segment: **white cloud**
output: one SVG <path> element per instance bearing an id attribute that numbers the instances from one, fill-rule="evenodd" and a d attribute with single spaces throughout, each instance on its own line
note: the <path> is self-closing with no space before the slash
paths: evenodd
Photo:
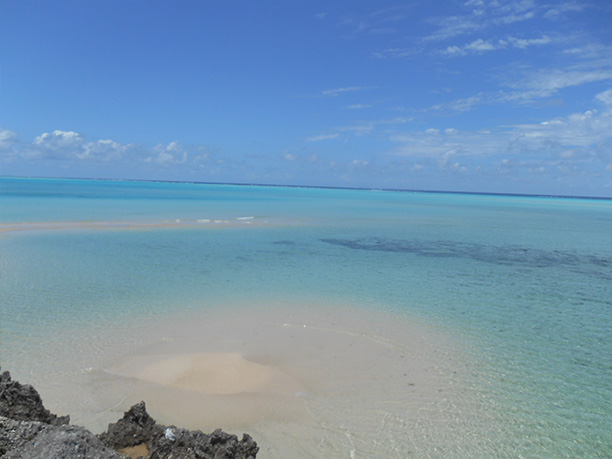
<path id="1" fill-rule="evenodd" d="M 439 53 L 453 57 L 458 57 L 485 53 L 483 52 L 506 49 L 510 46 L 519 49 L 526 49 L 532 46 L 540 46 L 555 43 L 549 36 L 544 36 L 537 38 L 519 38 L 511 36 L 504 39 L 500 39 L 496 41 L 487 40 L 480 38 L 461 46 L 453 45 L 449 46 L 444 50 Z"/>
<path id="2" fill-rule="evenodd" d="M 589 69 L 543 69 L 533 73 L 518 81 L 508 84 L 508 86 L 517 90 L 513 92 L 501 94 L 498 101 L 529 101 L 552 96 L 561 89 L 578 86 L 589 83 L 612 80 L 612 67 L 609 68 Z"/>
<path id="3" fill-rule="evenodd" d="M 173 141 L 166 146 L 159 144 L 152 149 L 152 155 L 145 158 L 145 162 L 156 163 L 161 165 L 182 164 L 187 163 L 188 155 L 185 149 L 180 145 L 178 141 Z"/>
<path id="4" fill-rule="evenodd" d="M 511 103 L 520 104 L 531 103 L 554 96 L 566 88 L 581 86 L 590 83 L 612 81 L 612 67 L 590 68 L 586 65 L 584 69 L 571 67 L 567 68 L 542 69 L 535 71 L 524 71 L 523 77 L 503 83 L 509 89 L 501 90 L 495 93 L 482 93 L 466 98 L 462 98 L 447 102 L 434 105 L 429 110 L 439 111 L 462 112 L 471 110 L 480 105 L 485 105 Z M 606 103 L 611 96 L 607 90 L 596 96 L 599 101 Z"/>
<path id="5" fill-rule="evenodd" d="M 424 38 L 424 41 L 442 41 L 457 36 L 463 35 L 474 32 L 483 28 L 483 24 L 479 20 L 478 15 L 465 15 L 463 16 L 451 16 L 442 18 L 435 20 L 436 24 L 438 28 L 435 32 Z"/>
<path id="6" fill-rule="evenodd" d="M 464 49 L 458 46 L 454 45 L 453 46 L 449 46 L 441 53 L 451 56 L 466 56 L 469 54 Z"/>
<path id="7" fill-rule="evenodd" d="M 12 146 L 17 142 L 17 133 L 7 129 L 0 128 L 0 152 L 5 151 Z"/>
<path id="8" fill-rule="evenodd" d="M 294 154 L 289 152 L 285 152 L 283 156 L 283 159 L 286 161 L 295 161 L 298 159 L 297 155 Z"/>
<path id="9" fill-rule="evenodd" d="M 525 39 L 513 37 L 509 37 L 508 41 L 516 48 L 524 49 L 531 46 L 537 46 L 549 44 L 553 42 L 551 38 L 547 36 L 543 36 L 539 38 Z"/>
<path id="10" fill-rule="evenodd" d="M 575 46 L 564 50 L 563 53 L 582 60 L 582 61 L 587 60 L 587 64 L 591 67 L 598 62 L 603 66 L 610 66 L 610 55 L 612 55 L 612 46 L 608 46 L 597 43 L 587 43 L 579 46 Z"/>
<path id="11" fill-rule="evenodd" d="M 68 131 L 56 130 L 51 133 L 44 133 L 36 137 L 32 145 L 24 151 L 25 156 L 31 158 L 36 158 L 62 160 L 77 159 L 83 154 L 83 148 L 84 140 L 79 134 L 73 131 Z"/>
<path id="12" fill-rule="evenodd" d="M 545 18 L 551 20 L 556 20 L 568 12 L 578 12 L 584 10 L 585 6 L 576 2 L 564 2 L 566 3 L 557 4 L 550 8 L 543 16 Z"/>
<path id="13" fill-rule="evenodd" d="M 566 149 L 577 148 L 585 149 L 600 144 L 612 141 L 612 111 L 600 112 L 596 110 L 588 110 L 580 113 L 574 113 L 567 116 L 544 121 L 538 124 L 526 124 L 514 126 L 515 135 L 525 144 L 531 147 L 537 147 L 545 142 L 549 145 L 557 145 L 562 146 Z"/>
<path id="14" fill-rule="evenodd" d="M 528 11 L 521 14 L 511 14 L 498 18 L 493 22 L 498 23 L 511 24 L 517 22 L 522 22 L 531 19 L 535 18 L 535 12 L 531 11 Z"/>
<path id="15" fill-rule="evenodd" d="M 469 51 L 479 52 L 490 51 L 496 49 L 496 47 L 489 40 L 478 39 L 470 43 L 465 46 L 465 49 Z"/>
<path id="16" fill-rule="evenodd" d="M 50 133 L 44 133 L 36 137 L 32 143 L 22 143 L 13 153 L 13 155 L 27 159 L 53 160 L 75 162 L 107 162 L 121 159 L 124 154 L 133 148 L 133 144 L 123 145 L 111 140 L 100 140 L 93 142 L 87 142 L 79 133 L 71 131 L 56 130 Z"/>
<path id="17" fill-rule="evenodd" d="M 354 37 L 357 35 L 392 34 L 397 33 L 399 29 L 398 26 L 401 21 L 405 19 L 407 10 L 413 7 L 409 5 L 400 5 L 381 9 L 368 14 L 359 16 L 353 15 L 348 15 L 343 17 L 339 25 L 348 32 L 348 37 Z"/>
<path id="18" fill-rule="evenodd" d="M 416 48 L 388 48 L 381 51 L 376 51 L 371 54 L 375 57 L 385 59 L 402 58 L 411 56 L 416 55 L 422 53 L 422 49 Z"/>
<path id="19" fill-rule="evenodd" d="M 309 142 L 315 142 L 327 140 L 335 139 L 339 137 L 339 134 L 335 133 L 333 134 L 323 134 L 316 136 L 310 137 L 306 139 Z"/>
<path id="20" fill-rule="evenodd" d="M 478 95 L 465 98 L 458 99 L 453 101 L 441 104 L 437 104 L 430 108 L 433 110 L 440 110 L 460 112 L 469 111 L 474 107 L 481 104 L 485 103 L 486 99 L 484 94 L 478 94 Z"/>
<path id="21" fill-rule="evenodd" d="M 347 126 L 336 128 L 337 131 L 342 132 L 351 132 L 359 136 L 364 135 L 371 133 L 374 129 L 374 123 L 370 122 L 371 123 L 367 123 L 350 126 Z"/>
<path id="22" fill-rule="evenodd" d="M 49 148 L 63 147 L 77 145 L 81 144 L 83 141 L 82 137 L 77 133 L 73 131 L 66 131 L 56 130 L 51 133 L 43 133 L 35 138 L 34 144 Z"/>
<path id="23" fill-rule="evenodd" d="M 89 142 L 83 145 L 83 153 L 77 156 L 81 159 L 94 159 L 107 161 L 120 159 L 132 146 L 131 144 L 125 146 L 111 140 L 99 140 L 95 142 Z"/>
<path id="24" fill-rule="evenodd" d="M 350 86 L 352 87 L 347 87 L 325 90 L 320 93 L 324 96 L 334 97 L 347 92 L 352 92 L 366 90 L 376 88 L 373 86 Z"/>
<path id="25" fill-rule="evenodd" d="M 546 120 L 536 123 L 512 125 L 489 130 L 467 131 L 450 128 L 443 131 L 433 128 L 418 132 L 410 132 L 394 135 L 389 138 L 398 144 L 392 155 L 417 158 L 435 158 L 441 166 L 451 164 L 451 158 L 464 157 L 491 157 L 503 154 L 506 160 L 510 156 L 527 156 L 535 158 L 547 157 L 549 161 L 570 161 L 575 164 L 582 162 L 602 162 L 602 169 L 612 161 L 612 89 L 598 94 L 596 99 L 606 101 L 606 110 L 600 111 L 594 109 Z"/>
<path id="26" fill-rule="evenodd" d="M 602 92 L 596 95 L 596 99 L 597 99 L 607 105 L 612 105 L 612 89 L 608 89 L 608 90 Z"/>
<path id="27" fill-rule="evenodd" d="M 348 105 L 346 108 L 348 109 L 357 110 L 371 107 L 371 105 L 367 104 L 351 104 L 353 105 Z"/>
<path id="28" fill-rule="evenodd" d="M 337 127 L 328 130 L 331 131 L 336 131 L 331 133 L 308 138 L 306 140 L 311 142 L 338 138 L 340 137 L 345 138 L 346 136 L 340 134 L 351 133 L 357 136 L 362 136 L 370 134 L 375 131 L 377 126 L 391 126 L 406 123 L 412 121 L 412 118 L 398 117 L 388 119 L 383 119 L 368 121 L 364 121 L 356 125 Z"/>
<path id="29" fill-rule="evenodd" d="M 534 2 L 530 0 L 503 2 L 492 0 L 493 1 L 475 3 L 469 2 L 464 3 L 465 13 L 456 15 L 437 18 L 432 21 L 437 28 L 433 33 L 423 39 L 425 41 L 443 41 L 447 39 L 480 31 L 494 27 L 499 27 L 530 20 L 536 18 L 537 7 Z"/>

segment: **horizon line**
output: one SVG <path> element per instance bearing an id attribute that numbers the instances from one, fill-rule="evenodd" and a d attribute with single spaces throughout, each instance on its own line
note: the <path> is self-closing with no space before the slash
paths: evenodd
<path id="1" fill-rule="evenodd" d="M 0 175 L 0 178 L 34 179 L 79 180 L 129 182 L 172 183 L 211 185 L 252 186 L 290 188 L 326 189 L 335 190 L 374 191 L 412 193 L 449 194 L 458 194 L 490 196 L 524 197 L 545 198 L 551 198 L 605 200 L 612 200 L 612 196 L 563 195 L 553 194 L 500 192 L 478 191 L 440 190 L 397 188 L 365 187 L 337 186 L 327 185 L 301 185 L 266 183 L 240 182 L 216 182 L 181 180 L 119 178 L 79 177 L 23 176 L 8 176 Z"/>

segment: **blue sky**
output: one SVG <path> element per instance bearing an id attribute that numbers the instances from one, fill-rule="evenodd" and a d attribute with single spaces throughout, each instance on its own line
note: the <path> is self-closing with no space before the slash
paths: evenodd
<path id="1" fill-rule="evenodd" d="M 612 3 L 605 1 L 470 0 L 466 1 L 178 1 L 64 1 L 0 0 L 0 175 L 117 178 L 551 194 L 612 196 Z"/>

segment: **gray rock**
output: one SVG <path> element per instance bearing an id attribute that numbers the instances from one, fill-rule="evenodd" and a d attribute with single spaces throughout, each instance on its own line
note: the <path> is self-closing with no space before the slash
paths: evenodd
<path id="1" fill-rule="evenodd" d="M 57 426 L 31 421 L 22 421 L 6 420 L 16 424 L 11 428 L 7 425 L 0 427 L 0 443 L 4 437 L 9 439 L 13 446 L 2 457 L 6 459 L 50 459 L 54 458 L 109 459 L 126 459 L 112 449 L 107 447 L 93 434 L 83 427 L 65 425 Z"/>
<path id="2" fill-rule="evenodd" d="M 10 372 L 6 371 L 0 374 L 0 415 L 11 419 L 22 420 L 37 421 L 54 425 L 65 425 L 69 423 L 69 416 L 63 416 L 59 417 L 45 408 L 41 398 L 37 391 L 31 385 L 23 385 L 16 381 L 11 380 Z"/>
<path id="3" fill-rule="evenodd" d="M 116 450 L 124 448 L 131 447 L 144 443 L 148 445 L 151 441 L 160 437 L 164 437 L 165 431 L 164 427 L 156 424 L 156 421 L 146 412 L 145 402 L 140 402 L 130 408 L 118 422 L 108 426 L 107 432 L 103 433 L 98 436 L 104 444 Z"/>
<path id="4" fill-rule="evenodd" d="M 37 435 L 44 430 L 50 425 L 35 421 L 19 421 L 0 416 L 0 458 L 9 451 L 20 448 L 33 439 Z"/>
<path id="5" fill-rule="evenodd" d="M 113 459 L 126 458 L 116 451 L 128 449 L 146 451 L 146 459 L 255 459 L 259 449 L 255 441 L 247 433 L 240 439 L 219 429 L 208 435 L 201 432 L 160 425 L 147 413 L 145 403 L 141 402 L 131 407 L 118 422 L 109 425 L 107 432 L 96 436 L 83 427 L 69 425 L 69 416 L 59 417 L 45 409 L 37 391 L 31 386 L 12 381 L 9 372 L 0 374 L 0 456 L 4 459 Z"/>
<path id="6" fill-rule="evenodd" d="M 173 458 L 196 459 L 254 459 L 259 449 L 256 443 L 247 433 L 239 441 L 237 436 L 226 433 L 219 429 L 208 435 L 198 431 L 191 431 L 173 426 L 158 425 L 147 413 L 145 403 L 141 402 L 136 405 L 132 406 L 117 423 L 109 425 L 108 431 L 98 436 L 104 444 L 116 450 L 146 444 L 149 453 L 146 459 L 165 459 Z M 169 428 L 173 435 L 165 435 Z"/>

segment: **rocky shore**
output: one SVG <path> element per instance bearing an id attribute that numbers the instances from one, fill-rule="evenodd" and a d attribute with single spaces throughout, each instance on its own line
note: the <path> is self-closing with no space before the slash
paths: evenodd
<path id="1" fill-rule="evenodd" d="M 71 425 L 69 416 L 57 416 L 45 408 L 39 394 L 32 386 L 13 381 L 9 372 L 0 373 L 0 457 L 8 459 L 50 459 L 54 458 L 109 459 L 133 458 L 158 459 L 182 458 L 189 459 L 255 459 L 259 449 L 255 441 L 245 433 L 241 439 L 218 429 L 211 434 L 158 424 L 147 412 L 144 401 L 132 406 L 117 423 L 110 424 L 106 432 L 95 435 L 83 427 Z"/>

